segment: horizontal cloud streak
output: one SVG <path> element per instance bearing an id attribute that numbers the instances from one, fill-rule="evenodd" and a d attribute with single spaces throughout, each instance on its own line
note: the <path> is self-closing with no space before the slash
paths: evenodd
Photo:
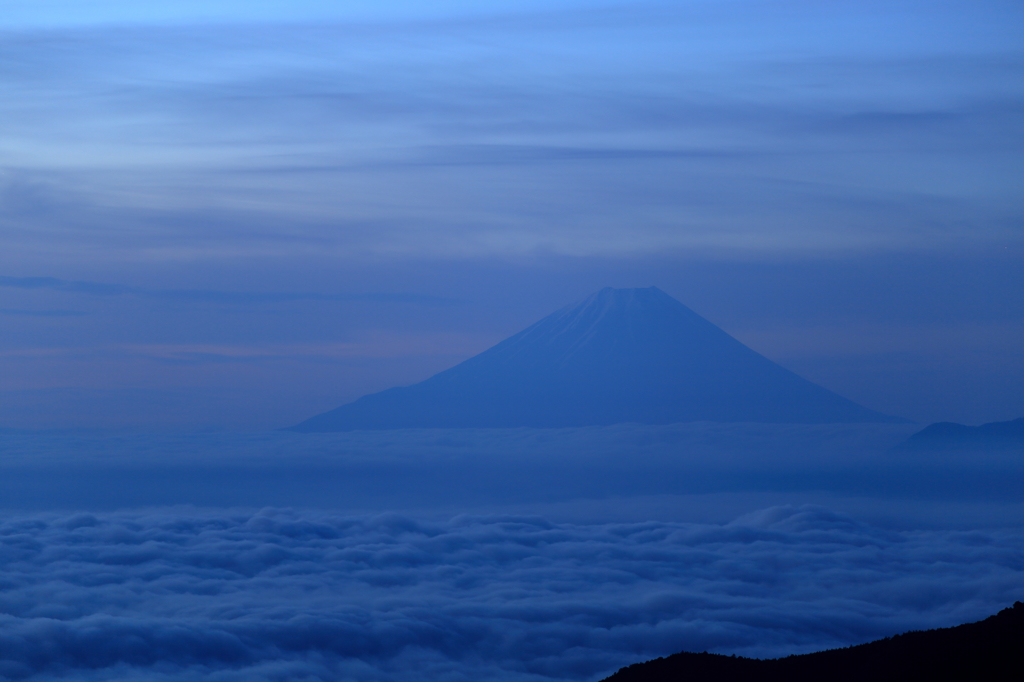
<path id="1" fill-rule="evenodd" d="M 1 114 L 9 131 L 7 213 L 12 223 L 41 221 L 35 231 L 73 224 L 75 239 L 141 242 L 171 254 L 176 243 L 211 254 L 219 238 L 232 238 L 237 254 L 264 241 L 339 253 L 420 254 L 461 257 L 549 250 L 561 253 L 657 252 L 668 246 L 830 251 L 847 246 L 900 248 L 921 243 L 1018 239 L 1014 156 L 1019 146 L 1022 55 L 1004 31 L 1011 8 L 994 4 L 888 11 L 806 7 L 796 14 L 741 1 L 725 9 L 702 3 L 535 11 L 456 8 L 437 21 L 408 22 L 382 12 L 380 23 L 256 25 L 244 21 L 231 31 L 208 25 L 11 32 L 2 49 L 12 66 Z M 972 24 L 983 40 L 959 28 Z"/>
<path id="2" fill-rule="evenodd" d="M 11 679 L 198 679 L 203 678 L 265 680 L 287 678 L 385 680 L 462 679 L 521 680 L 593 679 L 627 663 L 684 649 L 771 656 L 856 643 L 910 629 L 950 625 L 984 616 L 1020 597 L 1024 586 L 1024 537 L 1017 531 L 900 533 L 880 530 L 818 507 L 773 507 L 722 525 L 653 523 L 592 525 L 555 524 L 539 517 L 458 517 L 446 522 L 425 522 L 393 514 L 354 518 L 299 511 L 195 513 L 176 511 L 93 515 L 8 517 L 0 525 L 4 589 L 0 597 L 0 645 L 5 650 L 2 674 Z"/>
<path id="3" fill-rule="evenodd" d="M 71 310 L 49 309 L 9 309 L 5 308 L 0 310 L 0 315 L 27 317 L 75 317 L 89 314 L 88 312 Z"/>
<path id="4" fill-rule="evenodd" d="M 436 296 L 407 293 L 383 293 L 379 292 L 332 294 L 312 292 L 242 292 L 207 290 L 191 290 L 187 289 L 167 290 L 83 281 L 68 281 L 50 277 L 22 277 L 0 276 L 0 287 L 23 289 L 42 289 L 93 296 L 116 296 L 129 295 L 158 300 L 172 301 L 232 304 L 271 303 L 310 301 L 449 304 L 458 302 L 452 299 Z M 36 314 L 83 314 L 70 311 L 42 311 Z"/>

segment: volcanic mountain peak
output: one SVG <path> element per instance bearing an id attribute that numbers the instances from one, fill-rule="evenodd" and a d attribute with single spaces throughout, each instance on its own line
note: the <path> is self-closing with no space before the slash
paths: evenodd
<path id="1" fill-rule="evenodd" d="M 298 431 L 337 431 L 366 429 L 490 427 L 569 427 L 632 422 L 658 424 L 687 421 L 824 423 L 903 421 L 873 412 L 795 375 L 752 350 L 656 287 L 640 289 L 603 289 L 580 302 L 557 311 L 488 350 L 418 384 L 369 395 L 291 428 Z"/>

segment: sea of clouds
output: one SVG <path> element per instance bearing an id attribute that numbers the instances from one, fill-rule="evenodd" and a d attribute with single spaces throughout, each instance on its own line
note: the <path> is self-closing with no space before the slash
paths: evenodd
<path id="1" fill-rule="evenodd" d="M 985 617 L 1024 597 L 1024 462 L 1019 453 L 902 452 L 894 449 L 916 426 L 690 425 L 549 430 L 430 430 L 352 434 L 222 433 L 0 432 L 0 679 L 21 680 L 599 680 L 624 665 L 683 650 L 774 656 L 859 643 L 912 629 L 955 625 Z"/>
<path id="2" fill-rule="evenodd" d="M 1024 594 L 1024 531 L 896 531 L 880 529 L 819 507 L 772 507 L 725 524 L 652 523 L 556 524 L 541 517 L 459 516 L 444 522 L 427 522 L 396 514 L 350 517 L 324 512 L 268 509 L 256 512 L 161 510 L 127 513 L 13 515 L 0 523 L 0 672 L 5 679 L 186 680 L 595 680 L 627 664 L 684 649 L 767 656 L 859 643 L 910 629 L 952 625 L 990 615 Z"/>

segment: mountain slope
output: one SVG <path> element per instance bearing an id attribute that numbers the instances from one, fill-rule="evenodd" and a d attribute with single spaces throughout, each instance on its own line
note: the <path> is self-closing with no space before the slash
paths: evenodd
<path id="1" fill-rule="evenodd" d="M 986 450 L 1011 449 L 1024 449 L 1024 417 L 1012 421 L 986 423 L 978 426 L 971 426 L 950 422 L 940 422 L 932 424 L 911 436 L 896 449 L 911 450 L 975 449 Z"/>
<path id="2" fill-rule="evenodd" d="M 682 653 L 623 668 L 601 682 L 762 682 L 875 681 L 960 680 L 1024 680 L 1024 603 L 1017 603 L 982 621 L 949 628 L 911 632 L 857 646 L 783 658 L 762 660 L 703 653 Z"/>
<path id="3" fill-rule="evenodd" d="M 641 289 L 603 289 L 579 303 L 565 307 L 488 350 L 418 384 L 369 395 L 290 428 L 296 431 L 338 431 L 368 429 L 489 427 L 569 427 L 632 422 L 655 424 L 691 421 L 805 423 L 902 421 L 867 409 L 802 378 L 754 352 L 658 288 Z"/>

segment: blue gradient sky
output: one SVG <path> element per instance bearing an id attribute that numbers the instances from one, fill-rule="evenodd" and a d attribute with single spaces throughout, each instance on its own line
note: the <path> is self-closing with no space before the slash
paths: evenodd
<path id="1" fill-rule="evenodd" d="M 371 391 L 419 380 L 497 342 L 550 311 L 603 286 L 659 286 L 755 349 L 808 378 L 874 409 L 919 420 L 991 421 L 1024 415 L 1024 238 L 1021 189 L 1024 178 L 1024 7 L 1011 2 L 730 2 L 591 2 L 443 3 L 180 2 L 169 8 L 140 3 L 4 2 L 0 29 L 0 425 L 19 427 L 111 426 L 260 428 L 284 426 Z"/>

